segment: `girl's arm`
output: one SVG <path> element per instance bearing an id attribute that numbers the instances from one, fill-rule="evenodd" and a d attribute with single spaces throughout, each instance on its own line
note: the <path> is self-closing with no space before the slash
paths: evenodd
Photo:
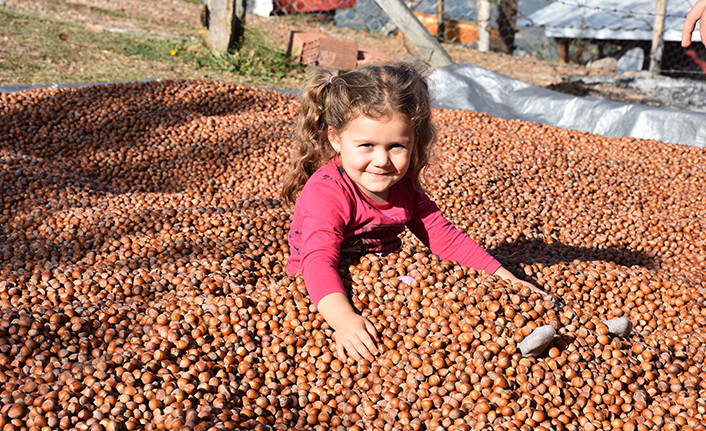
<path id="1" fill-rule="evenodd" d="M 308 292 L 313 303 L 333 330 L 336 343 L 337 356 L 342 360 L 346 361 L 346 353 L 357 361 L 364 358 L 370 360 L 378 353 L 375 343 L 378 339 L 376 330 L 372 323 L 357 313 L 348 300 L 341 278 L 337 272 L 345 227 L 351 216 L 351 205 L 339 184 L 329 175 L 321 178 L 313 177 L 305 187 L 296 205 L 293 226 L 293 234 L 300 237 L 301 271 Z"/>
<path id="2" fill-rule="evenodd" d="M 351 305 L 346 295 L 339 293 L 332 293 L 321 299 L 318 304 L 318 309 L 326 321 L 335 330 L 334 337 L 336 344 L 336 351 L 339 358 L 345 362 L 346 358 L 346 352 L 358 362 L 362 359 L 373 360 L 373 355 L 377 355 L 378 351 L 375 343 L 378 339 L 376 330 L 372 323 L 357 313 Z"/>
<path id="3" fill-rule="evenodd" d="M 515 284 L 527 287 L 544 297 L 549 294 L 530 283 L 518 278 L 499 263 L 471 238 L 451 224 L 443 215 L 437 205 L 422 193 L 418 193 L 414 208 L 419 216 L 411 220 L 408 225 L 411 231 L 434 253 L 444 260 L 455 260 L 467 267 L 482 270 Z"/>
<path id="4" fill-rule="evenodd" d="M 444 217 L 437 205 L 424 193 L 417 192 L 414 201 L 414 217 L 406 224 L 410 231 L 434 253 L 444 260 L 455 260 L 465 266 L 479 270 L 483 270 L 489 274 L 494 274 L 502 265 L 477 243 L 463 232 L 458 229 Z"/>
<path id="5" fill-rule="evenodd" d="M 341 244 L 344 238 L 344 230 L 351 216 L 351 205 L 342 192 L 341 188 L 329 175 L 322 179 L 320 175 L 315 174 L 305 186 L 295 206 L 295 213 L 290 232 L 290 245 L 291 253 L 296 253 L 298 258 L 297 270 L 301 271 L 308 292 L 314 305 L 318 306 L 319 301 L 324 297 L 335 292 L 345 294 L 345 289 L 338 272 Z"/>

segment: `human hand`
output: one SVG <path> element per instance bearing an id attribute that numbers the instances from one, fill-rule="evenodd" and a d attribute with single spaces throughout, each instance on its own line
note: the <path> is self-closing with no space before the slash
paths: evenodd
<path id="1" fill-rule="evenodd" d="M 340 360 L 345 362 L 347 358 L 346 353 L 359 362 L 364 358 L 373 361 L 373 355 L 377 355 L 378 351 L 375 343 L 378 339 L 376 329 L 370 321 L 364 318 L 355 311 L 344 294 L 337 292 L 326 296 L 319 301 L 317 307 L 325 319 L 334 331 L 334 338 L 336 342 L 336 353 Z"/>
<path id="2" fill-rule="evenodd" d="M 692 7 L 685 20 L 682 32 L 682 41 L 681 45 L 685 48 L 691 46 L 691 38 L 697 22 L 701 20 L 702 24 L 700 29 L 700 33 L 702 42 L 706 47 L 706 25 L 703 24 L 706 20 L 706 0 L 698 0 L 696 4 Z"/>
<path id="3" fill-rule="evenodd" d="M 377 332 L 373 324 L 368 320 L 359 315 L 354 313 L 347 322 L 334 332 L 334 338 L 336 342 L 336 351 L 337 355 L 341 361 L 345 362 L 347 358 L 346 351 L 355 361 L 360 361 L 364 358 L 370 361 L 374 360 L 373 356 L 378 354 L 378 350 L 375 344 L 378 340 Z"/>
<path id="4" fill-rule="evenodd" d="M 516 284 L 522 287 L 528 287 L 531 291 L 540 295 L 546 300 L 548 300 L 554 304 L 556 300 L 553 295 L 537 287 L 533 284 L 518 278 L 508 270 L 501 266 L 502 267 L 498 268 L 494 274 L 502 279 L 510 281 L 512 284 Z"/>
<path id="5" fill-rule="evenodd" d="M 512 282 L 521 286 L 529 288 L 533 292 L 541 295 L 544 300 L 552 303 L 552 306 L 557 303 L 556 297 L 552 294 L 538 287 L 533 284 L 526 281 L 515 278 Z"/>

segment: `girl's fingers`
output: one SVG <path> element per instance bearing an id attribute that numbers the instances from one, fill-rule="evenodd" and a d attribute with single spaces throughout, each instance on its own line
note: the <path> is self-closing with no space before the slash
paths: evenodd
<path id="1" fill-rule="evenodd" d="M 367 331 L 370 335 L 376 342 L 379 341 L 376 329 L 372 323 L 366 319 L 365 323 Z"/>
<path id="2" fill-rule="evenodd" d="M 337 331 L 334 336 L 336 343 L 336 352 L 341 361 L 345 361 L 349 357 L 356 361 L 360 361 L 364 358 L 370 361 L 374 361 L 374 355 L 378 355 L 378 350 L 376 346 L 376 342 L 378 338 L 377 332 L 373 324 L 364 318 L 364 330 L 360 332 L 356 331 L 345 335 Z"/>
<path id="3" fill-rule="evenodd" d="M 359 345 L 358 348 L 358 352 L 360 356 L 360 360 L 365 359 L 372 362 L 374 359 L 373 355 L 370 351 L 366 345 Z"/>
<path id="4" fill-rule="evenodd" d="M 336 348 L 336 352 L 339 359 L 340 360 L 344 363 L 347 361 L 347 356 L 345 353 L 345 349 L 343 345 L 343 343 L 337 342 Z"/>
<path id="5" fill-rule="evenodd" d="M 361 337 L 361 341 L 363 345 L 361 347 L 365 349 L 366 353 L 368 353 L 369 354 L 365 356 L 372 356 L 366 359 L 373 360 L 372 355 L 377 355 L 378 353 L 375 343 L 371 337 L 366 334 L 364 335 L 366 336 Z"/>
<path id="6" fill-rule="evenodd" d="M 365 344 L 362 340 L 358 339 L 359 340 L 349 340 L 340 343 L 341 347 L 337 347 L 337 353 L 343 362 L 346 358 L 346 352 L 353 359 L 357 362 L 361 361 L 365 356 L 367 360 L 372 360 L 372 357 L 370 353 L 366 348 Z"/>
<path id="7" fill-rule="evenodd" d="M 377 355 L 377 350 L 375 344 L 370 337 L 366 334 L 362 334 L 354 340 L 351 340 L 350 345 L 348 350 L 352 357 L 358 361 L 362 360 L 364 358 L 370 361 L 374 360 L 373 355 Z"/>
<path id="8" fill-rule="evenodd" d="M 351 347 L 347 349 L 348 352 L 351 357 L 357 362 L 362 361 L 363 357 L 359 351 L 354 344 Z"/>
<path id="9" fill-rule="evenodd" d="M 334 337 L 336 341 L 336 351 L 337 355 L 341 361 L 345 363 L 349 355 L 352 358 L 356 361 L 359 361 L 361 358 L 357 351 L 353 345 L 349 340 L 342 339 L 339 334 L 335 334 Z M 347 356 L 346 351 L 348 354 Z"/>

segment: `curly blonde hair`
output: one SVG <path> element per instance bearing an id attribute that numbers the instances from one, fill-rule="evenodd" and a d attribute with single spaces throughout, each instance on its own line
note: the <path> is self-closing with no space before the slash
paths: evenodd
<path id="1" fill-rule="evenodd" d="M 331 73 L 323 69 L 316 70 L 310 77 L 301 98 L 300 116 L 296 132 L 297 148 L 283 185 L 282 197 L 287 204 L 293 204 L 311 175 L 331 158 L 335 153 L 328 139 L 328 127 L 341 132 L 350 121 L 362 115 L 376 120 L 394 115 L 402 115 L 412 124 L 415 136 L 415 144 L 409 168 L 416 187 L 423 191 L 420 181 L 421 172 L 429 163 L 431 146 L 436 139 L 436 129 L 432 122 L 432 102 L 425 75 L 420 71 L 418 66 L 407 63 L 401 63 L 396 65 L 365 66 L 334 77 Z"/>

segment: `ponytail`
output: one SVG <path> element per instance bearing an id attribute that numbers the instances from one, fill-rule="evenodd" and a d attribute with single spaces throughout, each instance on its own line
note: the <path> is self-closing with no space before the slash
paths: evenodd
<path id="1" fill-rule="evenodd" d="M 299 119 L 296 131 L 296 139 L 299 144 L 292 161 L 291 168 L 284 182 L 282 197 L 287 204 L 293 204 L 306 182 L 316 170 L 328 161 L 335 154 L 328 140 L 328 125 L 326 119 L 326 100 L 331 86 L 330 79 L 333 75 L 322 69 L 318 69 L 312 75 L 307 82 L 305 89 L 301 97 L 301 104 L 299 112 Z"/>

